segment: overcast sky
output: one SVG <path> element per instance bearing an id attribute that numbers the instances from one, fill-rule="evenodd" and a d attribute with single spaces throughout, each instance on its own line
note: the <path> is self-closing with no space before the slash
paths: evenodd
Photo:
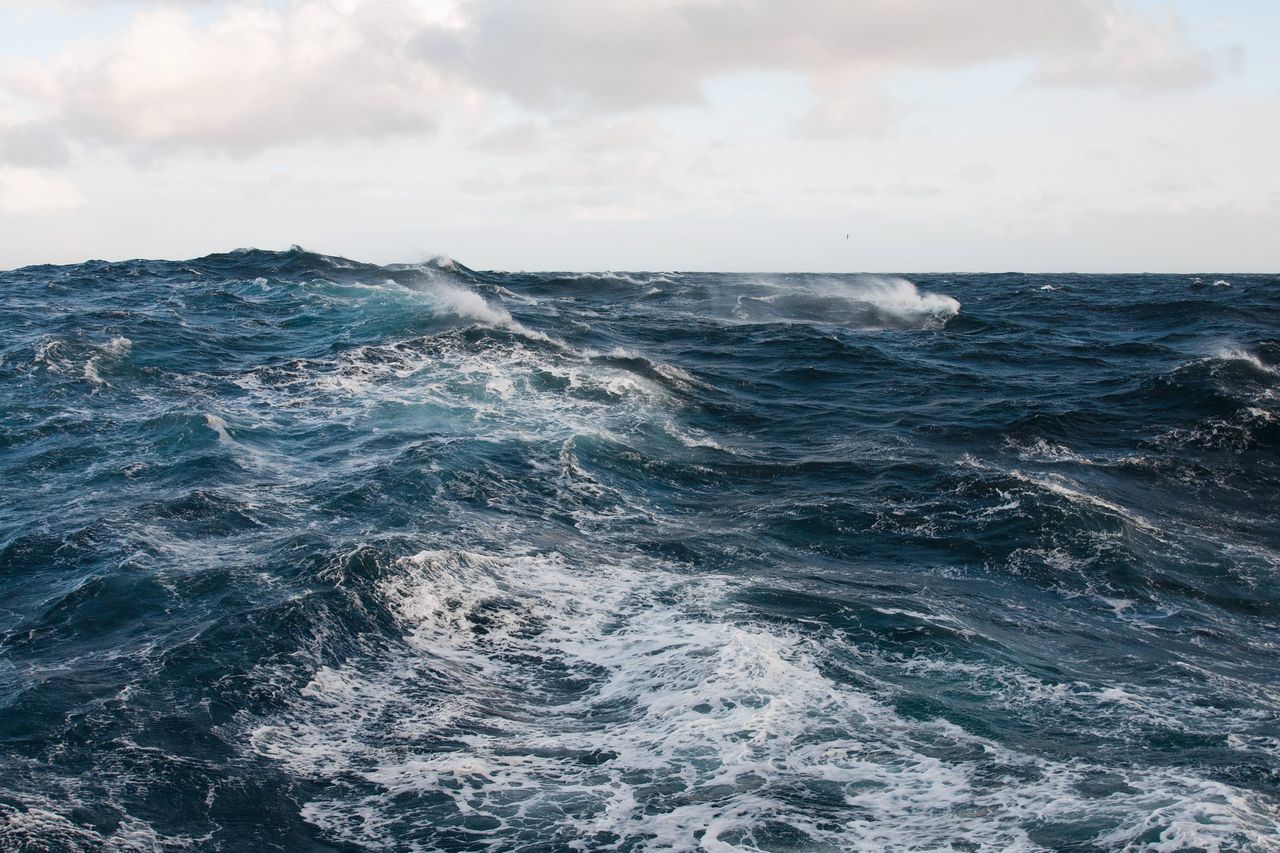
<path id="1" fill-rule="evenodd" d="M 446 254 L 474 267 L 506 269 L 1280 271 L 1280 2 L 1272 0 L 185 0 L 0 0 L 0 267 L 91 258 L 188 257 L 240 246 L 308 248 L 383 263 Z"/>

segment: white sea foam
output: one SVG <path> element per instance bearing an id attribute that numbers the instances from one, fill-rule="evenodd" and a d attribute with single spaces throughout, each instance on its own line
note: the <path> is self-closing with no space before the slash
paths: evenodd
<path id="1" fill-rule="evenodd" d="M 880 308 L 907 316 L 924 315 L 944 321 L 958 314 L 961 307 L 959 301 L 947 295 L 919 291 L 915 284 L 903 278 L 863 278 L 850 297 L 860 299 L 865 299 Z"/>
<path id="2" fill-rule="evenodd" d="M 1226 416 L 1207 418 L 1188 426 L 1174 428 L 1156 437 L 1154 442 L 1167 448 L 1200 447 L 1226 449 L 1242 452 L 1256 444 L 1259 428 L 1273 422 L 1279 415 L 1276 377 L 1280 375 L 1280 368 L 1263 362 L 1256 354 L 1235 343 L 1225 342 L 1193 364 L 1205 365 L 1220 384 L 1221 390 L 1236 397 L 1244 404 L 1240 409 Z M 1229 365 L 1246 366 L 1252 373 L 1250 387 L 1223 376 L 1222 370 Z"/>
<path id="3" fill-rule="evenodd" d="M 1213 360 L 1226 362 L 1233 361 L 1245 362 L 1259 372 L 1271 374 L 1276 374 L 1277 370 L 1263 363 L 1259 357 L 1239 346 L 1223 346 L 1216 350 L 1211 357 Z"/>
<path id="4" fill-rule="evenodd" d="M 538 305 L 539 301 L 535 298 L 530 296 L 516 293 L 504 287 L 497 286 L 494 291 L 505 299 L 507 299 L 529 305 Z"/>
<path id="5" fill-rule="evenodd" d="M 232 439 L 228 431 L 228 425 L 225 419 L 215 414 L 207 413 L 204 416 L 207 427 L 218 435 L 219 439 L 225 442 L 235 444 L 234 439 Z"/>
<path id="6" fill-rule="evenodd" d="M 132 341 L 125 337 L 119 336 L 112 339 L 106 344 L 98 348 L 98 353 L 90 357 L 86 362 L 83 368 L 83 377 L 94 385 L 105 386 L 111 385 L 100 375 L 99 368 L 105 360 L 109 364 L 118 360 L 128 355 L 132 348 Z"/>
<path id="7" fill-rule="evenodd" d="M 865 329 L 938 329 L 960 312 L 960 303 L 950 296 L 920 291 L 915 284 L 903 278 L 863 276 L 855 280 L 835 279 L 819 279 L 782 285 L 764 281 L 761 285 L 773 291 L 762 295 L 745 294 L 738 297 L 730 313 L 732 319 L 739 322 L 791 322 L 840 325 Z"/>
<path id="8" fill-rule="evenodd" d="M 1006 439 L 1007 444 L 1016 451 L 1019 457 L 1026 461 L 1035 461 L 1057 463 L 1071 463 L 1081 465 L 1094 466 L 1095 462 L 1063 445 L 1048 441 L 1042 438 L 1037 438 L 1034 442 L 1027 444 L 1022 444 Z"/>
<path id="9" fill-rule="evenodd" d="M 36 346 L 32 363 L 52 372 L 59 373 L 65 372 L 71 365 L 64 352 L 64 343 L 58 339 L 46 338 Z"/>
<path id="10" fill-rule="evenodd" d="M 356 348 L 331 359 L 300 361 L 284 367 L 251 371 L 235 381 L 251 394 L 252 405 L 245 408 L 245 416 L 289 410 L 300 398 L 309 401 L 305 411 L 321 410 L 330 422 L 358 422 L 378 407 L 393 406 L 416 412 L 438 428 L 487 439 L 526 436 L 557 444 L 574 435 L 608 432 L 611 424 L 634 424 L 637 418 L 652 423 L 681 405 L 674 391 L 696 380 L 673 368 L 649 365 L 664 382 L 590 352 L 583 352 L 523 335 L 475 346 L 453 332 L 436 336 Z"/>
<path id="11" fill-rule="evenodd" d="M 982 849 L 1036 849 L 1029 826 L 1066 825 L 1108 847 L 1146 850 L 1153 831 L 1168 845 L 1198 843 L 1215 850 L 1262 841 L 1280 826 L 1264 802 L 1244 790 L 1166 770 L 1132 772 L 1017 753 L 947 722 L 903 717 L 885 699 L 824 673 L 826 641 L 746 618 L 728 603 L 731 579 L 684 579 L 654 566 L 574 562 L 555 554 L 503 556 L 455 551 L 427 551 L 407 560 L 381 585 L 381 595 L 404 629 L 405 649 L 388 657 L 318 670 L 288 714 L 252 729 L 253 749 L 325 787 L 302 813 L 334 840 L 360 845 L 435 850 L 422 829 L 466 825 L 475 849 L 509 850 L 518 832 L 563 849 L 754 850 L 770 827 L 788 826 L 795 835 L 789 850 L 943 849 L 958 843 Z M 1105 798 L 1087 794 L 1082 786 L 1108 773 L 1117 780 Z"/>
<path id="12" fill-rule="evenodd" d="M 128 354 L 132 349 L 133 343 L 128 337 L 118 336 L 113 338 L 104 347 L 104 351 L 112 356 L 121 357 Z"/>
<path id="13" fill-rule="evenodd" d="M 126 814 L 110 832 L 100 832 L 83 825 L 83 820 L 74 820 L 63 813 L 71 803 L 38 796 L 18 807 L 10 803 L 0 803 L 0 850 L 92 850 L 130 851 L 138 853 L 157 853 L 164 850 L 193 849 L 210 840 L 211 835 L 200 838 L 185 836 L 164 836 L 144 821 Z"/>
<path id="14" fill-rule="evenodd" d="M 83 370 L 84 378 L 95 385 L 103 385 L 107 384 L 97 370 L 97 356 L 90 358 L 85 364 Z"/>
<path id="15" fill-rule="evenodd" d="M 609 271 L 566 274 L 559 276 L 562 280 L 571 281 L 609 281 L 620 282 L 632 285 L 643 286 L 665 283 L 673 283 L 675 273 L 636 273 L 632 274 Z"/>
<path id="16" fill-rule="evenodd" d="M 1119 518 L 1152 533 L 1157 532 L 1158 528 L 1144 518 L 1120 505 L 1088 492 L 1079 484 L 1063 476 L 1055 474 L 1027 474 L 1014 469 L 1010 475 L 1021 481 L 1058 495 L 1076 504 L 1106 511 Z"/>
<path id="17" fill-rule="evenodd" d="M 513 325 L 512 317 L 504 307 L 492 305 L 478 293 L 456 285 L 437 281 L 422 291 L 426 295 L 437 312 L 492 325 Z"/>
<path id="18" fill-rule="evenodd" d="M 581 352 L 582 356 L 593 361 L 602 360 L 622 360 L 639 362 L 661 378 L 672 387 L 684 390 L 710 390 L 712 386 L 700 380 L 687 371 L 674 365 L 649 358 L 642 354 L 618 346 L 604 354 L 589 348 Z"/>

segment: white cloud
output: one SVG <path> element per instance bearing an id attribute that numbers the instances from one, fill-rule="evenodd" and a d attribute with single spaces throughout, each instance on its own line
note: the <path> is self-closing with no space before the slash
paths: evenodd
<path id="1" fill-rule="evenodd" d="M 867 74 L 904 67 L 948 67 L 1002 57 L 1089 44 L 1097 11 L 1090 0 L 855 0 L 797 3 L 780 0 L 641 0 L 620 4 L 581 0 L 475 0 L 466 7 L 467 24 L 462 42 L 429 29 L 417 42 L 422 57 L 537 107 L 578 101 L 613 108 L 660 103 L 699 102 L 701 83 L 712 76 L 752 70 L 789 70 L 817 76 Z"/>
<path id="2" fill-rule="evenodd" d="M 6 167 L 0 165 L 0 213 L 15 215 L 36 215 L 66 213 L 82 206 L 86 201 L 73 184 L 64 178 L 37 169 Z"/>
<path id="3" fill-rule="evenodd" d="M 1128 13 L 1111 0 L 838 0 L 798 3 L 781 0 L 431 0 L 295 0 L 282 4 L 245 0 L 232 3 L 143 4 L 125 31 L 104 40 L 72 42 L 55 59 L 11 64 L 0 80 L 77 138 L 159 152 L 174 147 L 217 149 L 240 153 L 313 139 L 362 138 L 424 132 L 488 95 L 503 95 L 534 111 L 616 112 L 662 105 L 703 103 L 705 83 L 729 75 L 761 70 L 794 73 L 807 79 L 819 102 L 805 126 L 824 133 L 874 132 L 885 128 L 890 108 L 880 88 L 885 75 L 911 69 L 948 69 L 1018 56 L 1041 63 L 1034 79 L 1056 85 L 1151 87 L 1200 83 L 1213 70 L 1204 53 L 1188 46 L 1175 22 Z"/>
<path id="4" fill-rule="evenodd" d="M 1139 16 L 1107 0 L 839 0 L 797 3 L 786 0 L 636 0 L 623 4 L 582 0 L 474 0 L 465 7 L 466 26 L 461 33 L 426 29 L 414 43 L 422 60 L 451 71 L 456 79 L 507 95 L 532 108 L 626 109 L 661 104 L 700 104 L 705 82 L 719 76 L 755 71 L 783 71 L 804 75 L 822 101 L 811 120 L 816 129 L 839 132 L 882 129 L 887 109 L 877 87 L 883 76 L 902 70 L 955 68 L 1008 58 L 1028 58 L 1043 65 L 1036 78 L 1059 85 L 1107 85 L 1152 87 L 1202 82 L 1213 70 L 1202 52 L 1188 45 L 1174 21 Z"/>
<path id="5" fill-rule="evenodd" d="M 54 126 L 41 122 L 22 122 L 5 126 L 0 124 L 0 165 L 47 167 L 65 166 L 70 160 L 70 149 L 62 133 Z"/>
<path id="6" fill-rule="evenodd" d="M 1153 90 L 1184 88 L 1205 83 L 1213 78 L 1215 69 L 1212 56 L 1205 50 L 1189 46 L 1176 19 L 1168 17 L 1154 19 L 1141 17 L 1114 8 L 1106 10 L 1093 22 L 1098 31 L 1089 50 L 1061 54 L 1051 58 L 1038 69 L 1034 79 L 1047 85 L 1088 87 L 1108 86 L 1132 89 Z"/>
<path id="7" fill-rule="evenodd" d="M 209 25 L 202 25 L 188 11 L 173 7 L 147 7 L 139 12 L 125 32 L 111 41 L 73 43 L 51 62 L 26 62 L 7 73 L 8 87 L 45 107 L 73 132 L 87 139 L 147 147 L 173 145 L 225 149 L 238 152 L 317 138 L 370 137 L 431 129 L 437 123 L 444 95 L 438 76 L 426 65 L 405 57 L 407 37 L 420 27 L 449 21 L 437 4 L 400 0 L 309 0 L 278 9 L 254 3 L 236 4 L 221 10 Z"/>

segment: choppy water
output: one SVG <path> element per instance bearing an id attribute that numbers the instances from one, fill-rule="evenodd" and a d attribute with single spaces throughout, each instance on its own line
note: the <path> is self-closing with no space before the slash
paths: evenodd
<path id="1" fill-rule="evenodd" d="M 1280 279 L 991 275 L 913 277 L 477 273 L 448 263 L 383 268 L 310 254 L 245 251 L 193 260 L 26 268 L 0 277 L 0 849 L 263 850 L 1280 850 Z"/>

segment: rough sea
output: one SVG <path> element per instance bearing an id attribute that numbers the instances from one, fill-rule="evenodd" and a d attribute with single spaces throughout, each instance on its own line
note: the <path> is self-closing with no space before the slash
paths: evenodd
<path id="1" fill-rule="evenodd" d="M 0 850 L 437 851 L 1280 851 L 1280 277 L 1257 276 L 574 274 L 477 272 L 449 261 L 381 267 L 312 253 L 246 250 L 188 260 L 38 266 L 0 273 Z"/>

